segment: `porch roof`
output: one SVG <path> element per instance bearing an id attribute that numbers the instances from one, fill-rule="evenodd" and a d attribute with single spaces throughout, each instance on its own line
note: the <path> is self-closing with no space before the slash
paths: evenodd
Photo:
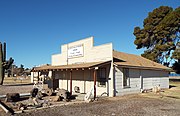
<path id="1" fill-rule="evenodd" d="M 79 69 L 90 68 L 94 68 L 99 66 L 104 65 L 108 63 L 110 63 L 110 61 L 105 61 L 103 62 L 90 62 L 86 63 L 74 64 L 64 65 L 60 65 L 54 66 L 50 65 L 35 67 L 31 70 L 33 71 L 37 71 L 50 70 L 56 70 L 71 69 Z"/>
<path id="2" fill-rule="evenodd" d="M 136 68 L 143 69 L 159 70 L 165 70 L 170 71 L 170 68 L 169 68 L 158 63 L 152 61 L 143 57 L 137 55 L 124 53 L 123 52 L 113 51 L 113 58 L 115 58 L 121 61 L 114 62 L 114 64 L 115 64 L 122 67 Z"/>

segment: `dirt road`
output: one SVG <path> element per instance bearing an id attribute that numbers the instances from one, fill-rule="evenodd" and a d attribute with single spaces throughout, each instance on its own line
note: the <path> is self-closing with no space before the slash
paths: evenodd
<path id="1" fill-rule="evenodd" d="M 33 86 L 32 84 L 20 84 L 18 85 L 6 85 L 0 86 L 0 95 L 6 95 L 8 93 L 12 93 L 16 92 L 21 93 L 28 93 L 32 90 Z"/>

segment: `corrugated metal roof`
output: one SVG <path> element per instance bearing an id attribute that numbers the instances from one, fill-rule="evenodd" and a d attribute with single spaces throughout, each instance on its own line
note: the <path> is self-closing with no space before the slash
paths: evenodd
<path id="1" fill-rule="evenodd" d="M 143 57 L 137 55 L 124 53 L 123 52 L 113 51 L 113 58 L 115 58 L 123 61 L 117 62 L 113 62 L 117 65 L 119 65 L 125 67 L 137 68 L 150 69 L 158 69 L 169 70 L 171 69 L 158 63 L 152 61 Z"/>

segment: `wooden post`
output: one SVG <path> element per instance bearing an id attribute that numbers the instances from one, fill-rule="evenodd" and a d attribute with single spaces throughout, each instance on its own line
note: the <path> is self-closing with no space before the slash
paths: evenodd
<path id="1" fill-rule="evenodd" d="M 94 68 L 94 76 L 93 74 L 94 78 L 94 101 L 96 97 L 96 70 Z"/>
<path id="2" fill-rule="evenodd" d="M 9 113 L 13 115 L 14 114 L 14 110 L 9 107 L 4 103 L 0 101 L 0 107 L 7 113 Z"/>
<path id="3" fill-rule="evenodd" d="M 70 93 L 72 96 L 72 71 L 70 71 Z"/>
<path id="4" fill-rule="evenodd" d="M 86 70 L 82 69 L 83 71 L 83 75 L 84 87 L 84 93 L 86 93 L 86 84 L 85 75 L 85 71 Z"/>
<path id="5" fill-rule="evenodd" d="M 38 72 L 38 83 L 39 81 L 39 70 Z"/>
<path id="6" fill-rule="evenodd" d="M 32 73 L 33 81 L 34 84 L 34 70 Z"/>
<path id="7" fill-rule="evenodd" d="M 143 78 L 144 77 L 140 76 L 140 89 L 142 92 L 143 88 Z"/>

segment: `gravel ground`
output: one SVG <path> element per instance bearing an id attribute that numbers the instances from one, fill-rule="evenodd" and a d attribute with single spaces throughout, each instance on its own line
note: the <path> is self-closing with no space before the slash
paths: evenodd
<path id="1" fill-rule="evenodd" d="M 171 98 L 165 97 L 161 98 L 156 96 L 156 98 L 150 97 L 145 96 L 147 95 L 137 94 L 135 95 L 128 95 L 119 97 L 107 98 L 102 98 L 97 101 L 89 103 L 81 103 L 75 104 L 73 103 L 68 105 L 58 106 L 53 107 L 44 109 L 33 110 L 33 111 L 27 113 L 15 114 L 15 116 L 115 116 L 113 115 L 120 116 L 180 116 L 180 97 L 175 98 Z M 8 85 L 6 85 L 0 86 L 0 95 L 7 94 L 5 93 L 12 92 L 26 93 L 28 92 L 32 89 L 32 85 Z M 10 115 L 4 113 L 0 107 L 0 116 L 8 116 Z"/>
<path id="2" fill-rule="evenodd" d="M 83 103 L 68 105 L 52 107 L 52 108 L 36 110 L 26 113 L 17 114 L 14 116 L 115 116 L 113 115 L 120 116 L 169 116 L 180 116 L 180 100 L 173 99 L 169 100 L 165 99 L 156 99 L 152 98 L 144 97 L 140 95 L 128 95 L 126 96 L 117 97 L 111 98 L 104 98 L 94 102 L 88 103 Z"/>

